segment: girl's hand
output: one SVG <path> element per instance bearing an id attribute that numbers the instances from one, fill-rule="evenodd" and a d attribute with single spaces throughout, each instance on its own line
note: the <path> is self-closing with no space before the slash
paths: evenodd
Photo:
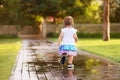
<path id="1" fill-rule="evenodd" d="M 73 35 L 75 42 L 78 42 L 78 37 L 76 33 Z"/>
<path id="2" fill-rule="evenodd" d="M 58 42 L 57 40 L 58 46 L 60 46 L 61 41 L 63 37 L 63 33 L 61 32 L 58 38 Z"/>
<path id="3" fill-rule="evenodd" d="M 60 43 L 58 41 L 57 45 L 60 46 Z"/>

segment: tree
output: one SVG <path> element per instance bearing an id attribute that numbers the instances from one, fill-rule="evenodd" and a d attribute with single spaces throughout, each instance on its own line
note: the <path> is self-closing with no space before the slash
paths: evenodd
<path id="1" fill-rule="evenodd" d="M 86 7 L 84 16 L 86 24 L 87 23 L 101 23 L 102 21 L 101 15 L 102 9 L 101 10 L 102 2 L 103 1 L 101 1 L 95 0 L 97 1 L 92 1 L 90 5 L 87 7 Z"/>
<path id="2" fill-rule="evenodd" d="M 90 21 L 91 17 L 87 15 L 86 16 L 86 11 L 92 14 L 95 13 L 98 11 L 96 9 L 96 12 L 95 11 L 91 11 L 91 7 L 90 7 L 92 2 L 94 2 L 94 0 L 70 0 L 72 1 L 68 0 L 0 0 L 0 4 L 3 3 L 4 5 L 4 9 L 0 10 L 0 12 L 1 16 L 0 14 L 1 19 L 3 19 L 7 16 L 7 19 L 3 22 L 9 22 L 9 24 L 17 24 L 15 23 L 20 22 L 22 26 L 23 25 L 27 25 L 25 24 L 29 25 L 36 24 L 35 18 L 37 17 L 35 16 L 40 16 L 44 18 L 44 19 L 49 16 L 52 16 L 54 18 L 54 22 L 57 22 L 59 18 L 63 18 L 68 15 L 70 15 L 75 18 L 75 20 L 78 22 L 82 22 L 80 23 L 85 22 L 83 23 Z M 91 23 L 93 19 L 93 22 L 98 20 L 96 20 L 96 19 L 92 17 Z M 22 16 L 22 20 L 21 18 L 20 16 Z M 93 14 L 95 15 L 97 14 Z M 0 20 L 2 21 L 4 20 Z"/>
<path id="3" fill-rule="evenodd" d="M 110 40 L 110 28 L 109 15 L 109 0 L 104 0 L 104 4 L 103 15 L 103 40 L 106 41 Z"/>
<path id="4" fill-rule="evenodd" d="M 2 8 L 0 8 L 0 15 L 1 19 L 0 17 L 0 23 L 3 24 L 18 24 L 18 13 L 19 3 L 18 5 L 19 0 L 0 0 L 0 4 Z"/>
<path id="5" fill-rule="evenodd" d="M 21 5 L 22 9 L 21 7 L 21 14 L 24 14 L 25 19 L 27 19 L 31 20 L 32 24 L 37 24 L 35 23 L 39 24 L 36 26 L 41 26 L 41 23 L 43 27 L 39 29 L 43 29 L 39 31 L 42 31 L 42 35 L 44 39 L 46 36 L 46 29 L 44 28 L 46 28 L 45 24 L 46 26 L 45 21 L 46 23 L 46 17 L 50 16 L 54 17 L 54 18 L 58 16 L 60 6 L 59 3 L 60 5 L 60 0 L 22 0 L 21 3 L 22 7 Z M 40 19 L 35 19 L 37 18 L 41 18 L 41 17 L 45 20 L 40 21 Z"/>
<path id="6" fill-rule="evenodd" d="M 85 23 L 87 16 L 86 18 L 82 17 L 85 16 L 86 13 L 85 13 L 87 9 L 87 7 L 91 6 L 91 3 L 95 0 L 84 0 L 86 1 L 82 0 L 22 0 L 21 2 L 22 6 L 22 10 L 20 11 L 24 14 L 23 16 L 30 14 L 29 15 L 28 17 L 31 17 L 31 19 L 35 19 L 36 15 L 37 17 L 38 15 L 43 17 L 44 18 L 48 17 L 46 16 L 51 16 L 55 18 L 54 21 L 55 23 L 56 21 L 56 19 L 61 18 L 59 17 L 63 18 L 68 15 L 70 15 L 75 18 L 79 23 L 79 20 L 85 19 L 84 20 Z M 92 12 L 90 13 L 94 13 L 96 12 Z M 95 19 L 94 21 L 96 21 Z M 27 16 L 26 17 L 27 19 Z M 93 20 L 93 17 L 92 18 Z"/>
<path id="7" fill-rule="evenodd" d="M 66 0 L 61 0 L 61 5 L 60 3 L 61 7 L 60 16 L 64 17 L 68 15 L 72 15 L 70 16 L 74 17 L 75 21 L 76 19 L 76 22 L 80 23 L 78 22 L 83 23 L 87 22 L 88 24 L 88 15 L 87 17 L 86 12 L 91 5 L 92 2 L 94 2 L 94 0 L 70 0 L 72 1 Z M 88 12 L 92 14 L 96 12 Z M 92 18 L 93 20 L 93 17 Z"/>
<path id="8" fill-rule="evenodd" d="M 29 13 L 29 17 L 31 17 L 35 19 L 36 15 L 37 17 L 38 15 L 43 17 L 44 18 L 48 16 L 57 16 L 59 12 L 60 5 L 58 4 L 60 4 L 60 0 L 22 0 L 21 3 L 22 7 L 21 11 L 24 15 L 28 15 Z"/>
<path id="9" fill-rule="evenodd" d="M 110 5 L 110 14 L 111 12 L 110 17 L 110 21 L 113 23 L 119 23 L 120 21 L 120 1 L 118 0 L 111 0 Z"/>
<path id="10" fill-rule="evenodd" d="M 98 14 L 99 8 L 98 10 L 99 5 L 95 4 L 93 6 L 93 2 L 96 0 L 0 0 L 0 4 L 3 3 L 4 3 L 4 9 L 0 9 L 0 14 L 3 14 L 6 16 L 1 15 L 3 16 L 0 15 L 0 18 L 5 18 L 7 15 L 7 19 L 3 21 L 5 21 L 9 20 L 7 21 L 11 24 L 15 24 L 28 25 L 40 26 L 37 24 L 41 22 L 40 21 L 36 21 L 36 17 L 38 16 L 43 18 L 44 20 L 45 21 L 46 21 L 46 17 L 52 16 L 55 19 L 53 19 L 55 23 L 57 22 L 59 18 L 62 19 L 66 16 L 71 15 L 77 22 L 86 23 L 87 22 L 91 23 L 96 22 L 97 24 L 98 20 L 97 20 L 99 17 L 99 12 Z M 109 31 L 108 29 L 108 32 L 104 32 L 104 33 L 108 33 Z M 95 8 L 96 6 L 96 10 Z M 96 17 L 97 15 L 97 19 Z M 105 19 L 104 20 L 105 22 Z M 17 23 L 18 22 L 20 23 Z M 105 35 L 104 36 L 105 38 Z"/>

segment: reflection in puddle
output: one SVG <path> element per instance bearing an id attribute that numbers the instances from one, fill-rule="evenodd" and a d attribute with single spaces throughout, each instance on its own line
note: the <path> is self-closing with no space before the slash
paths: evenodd
<path id="1" fill-rule="evenodd" d="M 61 79 L 62 77 L 62 80 L 78 80 L 76 76 L 73 74 L 73 70 L 62 70 L 61 74 L 62 73 Z M 81 80 L 80 78 L 79 80 Z"/>
<path id="2" fill-rule="evenodd" d="M 120 69 L 120 67 L 118 66 L 116 66 L 112 64 L 95 59 L 88 57 L 90 56 L 82 55 L 78 55 L 74 58 L 74 62 L 73 62 L 75 66 L 75 69 L 73 70 L 67 70 L 67 62 L 64 66 L 64 69 L 62 69 L 62 65 L 59 62 L 60 59 L 58 55 L 57 57 L 57 54 L 53 53 L 49 53 L 42 55 L 40 54 L 32 55 L 38 57 L 34 59 L 36 61 L 35 64 L 36 65 L 38 66 L 36 70 L 38 71 L 36 72 L 43 72 L 43 74 L 48 75 L 49 72 L 49 77 L 51 73 L 52 75 L 50 76 L 53 76 L 58 79 L 55 80 L 119 80 L 120 78 L 120 73 L 119 75 Z M 108 64 L 110 65 L 107 65 Z"/>

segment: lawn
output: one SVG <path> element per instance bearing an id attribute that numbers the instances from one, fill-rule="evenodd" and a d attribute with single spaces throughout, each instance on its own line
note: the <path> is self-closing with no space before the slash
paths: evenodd
<path id="1" fill-rule="evenodd" d="M 78 48 L 92 53 L 95 54 L 99 55 L 112 60 L 116 62 L 119 62 L 120 64 L 120 39 L 112 39 L 109 41 L 102 41 L 102 39 L 79 39 L 78 44 L 77 42 L 77 46 Z"/>
<path id="2" fill-rule="evenodd" d="M 109 41 L 103 41 L 102 39 L 88 38 L 80 38 L 78 42 L 77 44 L 76 42 L 76 44 L 78 48 L 79 49 L 80 49 L 90 52 L 94 54 L 96 54 L 100 56 L 102 56 L 106 58 L 110 59 L 116 62 L 119 62 L 120 64 L 120 39 L 112 39 Z M 57 40 L 55 39 L 49 39 L 55 41 Z"/>
<path id="3" fill-rule="evenodd" d="M 20 39 L 16 38 L 10 38 L 8 39 L 0 39 L 0 80 L 8 80 L 10 76 L 11 71 L 15 62 L 16 56 L 20 48 Z"/>

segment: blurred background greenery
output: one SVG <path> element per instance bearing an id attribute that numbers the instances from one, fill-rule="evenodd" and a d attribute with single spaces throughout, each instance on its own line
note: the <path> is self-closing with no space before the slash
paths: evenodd
<path id="1" fill-rule="evenodd" d="M 0 0 L 0 37 L 17 37 L 19 31 L 24 34 L 35 34 L 40 33 L 41 29 L 38 28 L 43 20 L 44 22 L 45 20 L 47 27 L 48 25 L 46 32 L 47 37 L 54 37 L 58 36 L 60 29 L 64 25 L 58 26 L 63 23 L 62 22 L 64 17 L 69 15 L 73 17 L 75 21 L 75 24 L 81 24 L 78 26 L 75 25 L 75 27 L 79 30 L 78 35 L 81 37 L 102 37 L 103 33 L 102 35 L 103 30 L 102 30 L 98 27 L 99 25 L 102 29 L 103 19 L 103 14 L 104 0 L 70 0 L 72 1 L 66 0 Z M 112 38 L 119 38 L 120 30 L 119 28 L 120 24 L 120 1 L 118 0 L 110 0 L 110 9 L 109 13 L 110 13 L 109 19 L 110 17 L 111 29 L 111 33 L 110 33 Z M 94 30 L 98 29 L 96 33 L 95 33 L 91 31 L 92 29 Z M 88 29 L 88 28 L 90 24 L 99 24 L 97 25 L 90 25 L 92 26 Z M 57 27 L 48 27 L 52 24 L 56 26 Z M 56 29 L 53 31 L 54 30 L 49 31 L 50 29 L 51 28 Z M 25 26 L 29 26 L 29 28 L 25 28 Z M 13 25 L 15 28 L 9 26 Z M 82 30 L 85 29 L 86 29 L 86 31 Z M 89 32 L 85 32 L 88 30 Z M 30 27 L 32 26 L 33 28 Z M 101 32 L 98 31 L 100 30 Z M 7 28 L 6 26 L 7 24 Z M 81 25 L 82 24 L 84 25 Z"/>
<path id="2" fill-rule="evenodd" d="M 36 17 L 39 16 L 44 18 L 44 19 L 49 17 L 55 19 L 51 22 L 54 23 L 61 23 L 61 18 L 62 20 L 65 16 L 70 15 L 75 18 L 75 23 L 100 23 L 102 22 L 102 18 L 103 6 L 103 0 L 70 0 L 72 1 L 66 0 L 0 0 L 0 24 L 10 24 L 14 25 L 19 24 L 24 25 L 28 24 L 32 24 L 36 22 Z M 113 23 L 119 23 L 120 21 L 120 1 L 118 0 L 111 0 L 110 3 L 110 22 Z"/>

